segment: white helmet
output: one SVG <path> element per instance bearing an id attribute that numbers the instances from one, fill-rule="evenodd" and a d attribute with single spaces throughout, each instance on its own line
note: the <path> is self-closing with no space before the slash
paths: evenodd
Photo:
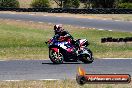
<path id="1" fill-rule="evenodd" d="M 59 33 L 63 31 L 64 30 L 62 26 L 62 24 L 57 24 L 59 25 L 55 25 L 54 28 L 55 33 Z"/>

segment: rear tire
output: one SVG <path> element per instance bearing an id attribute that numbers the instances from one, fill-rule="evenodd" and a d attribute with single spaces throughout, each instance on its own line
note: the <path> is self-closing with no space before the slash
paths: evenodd
<path id="1" fill-rule="evenodd" d="M 54 50 L 50 49 L 49 50 L 49 57 L 51 61 L 55 64 L 62 64 L 64 60 L 64 55 L 60 52 L 55 52 Z"/>
<path id="2" fill-rule="evenodd" d="M 89 61 L 88 58 L 90 57 L 85 56 L 87 57 L 84 57 L 81 61 L 86 64 L 89 64 L 93 62 L 93 60 Z"/>
<path id="3" fill-rule="evenodd" d="M 94 60 L 92 53 L 92 52 L 93 51 L 89 50 L 88 49 L 89 55 L 85 54 L 83 55 L 81 61 L 84 63 L 89 64 L 87 63 L 92 63 Z"/>

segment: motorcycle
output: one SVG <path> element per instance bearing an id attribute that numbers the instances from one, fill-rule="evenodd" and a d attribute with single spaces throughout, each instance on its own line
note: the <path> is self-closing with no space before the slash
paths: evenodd
<path id="1" fill-rule="evenodd" d="M 48 44 L 49 50 L 49 57 L 51 61 L 55 64 L 60 64 L 64 62 L 64 61 L 67 62 L 75 62 L 82 61 L 84 63 L 92 63 L 94 59 L 93 56 L 92 51 L 88 48 L 86 47 L 89 45 L 89 41 L 88 43 L 87 39 L 79 39 L 75 41 L 76 44 L 75 45 L 68 41 L 72 41 L 67 37 L 68 38 L 64 37 L 62 38 L 60 39 L 62 40 L 57 41 L 56 42 L 54 38 L 52 38 L 47 42 L 45 43 Z"/>

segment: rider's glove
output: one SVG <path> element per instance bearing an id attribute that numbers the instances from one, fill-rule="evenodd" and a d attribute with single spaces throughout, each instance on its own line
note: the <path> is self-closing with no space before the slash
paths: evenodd
<path id="1" fill-rule="evenodd" d="M 47 44 L 49 42 L 44 42 Z"/>

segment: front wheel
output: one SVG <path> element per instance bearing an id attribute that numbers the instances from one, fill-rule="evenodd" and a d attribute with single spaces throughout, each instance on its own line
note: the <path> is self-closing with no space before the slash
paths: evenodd
<path id="1" fill-rule="evenodd" d="M 49 49 L 49 57 L 51 61 L 55 64 L 59 64 L 63 63 L 64 59 L 64 57 L 62 53 L 61 52 L 57 52 L 52 49 Z"/>

